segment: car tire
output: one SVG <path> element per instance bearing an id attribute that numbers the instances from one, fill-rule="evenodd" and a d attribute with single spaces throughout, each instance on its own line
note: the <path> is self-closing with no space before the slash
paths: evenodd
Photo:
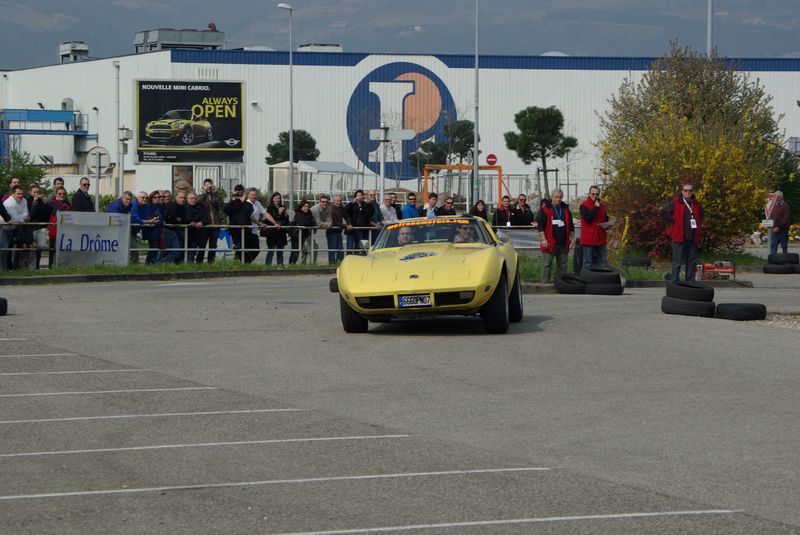
<path id="1" fill-rule="evenodd" d="M 206 134 L 206 141 L 209 142 L 214 141 L 214 137 L 213 128 L 211 127 L 209 127 Z"/>
<path id="2" fill-rule="evenodd" d="M 622 266 L 639 267 L 651 267 L 652 263 L 650 258 L 631 257 L 623 257 L 622 262 Z"/>
<path id="3" fill-rule="evenodd" d="M 181 133 L 179 137 L 180 140 L 183 145 L 192 145 L 194 142 L 194 133 L 192 127 L 186 127 Z"/>
<path id="4" fill-rule="evenodd" d="M 796 253 L 777 253 L 768 255 L 768 264 L 796 264 L 800 263 L 800 254 Z"/>
<path id="5" fill-rule="evenodd" d="M 621 280 L 619 271 L 613 268 L 596 266 L 589 266 L 589 267 L 581 271 L 581 277 L 587 284 L 591 283 L 610 284 L 621 284 Z"/>
<path id="6" fill-rule="evenodd" d="M 7 313 L 8 306 L 7 299 L 5 298 L 0 298 L 0 316 L 5 316 Z"/>
<path id="7" fill-rule="evenodd" d="M 800 264 L 794 264 L 790 265 L 792 266 L 793 273 L 798 274 L 800 274 Z"/>
<path id="8" fill-rule="evenodd" d="M 480 313 L 483 320 L 486 331 L 491 334 L 502 334 L 507 332 L 509 325 L 507 286 L 505 277 L 501 276 L 494 292 L 487 303 L 481 309 Z"/>
<path id="9" fill-rule="evenodd" d="M 338 279 L 335 277 L 329 280 L 329 288 L 330 292 L 335 293 L 339 293 Z"/>
<path id="10" fill-rule="evenodd" d="M 560 275 L 554 280 L 554 284 L 558 292 L 562 294 L 586 294 L 586 282 L 579 277 L 571 275 Z"/>
<path id="11" fill-rule="evenodd" d="M 340 296 L 340 307 L 341 319 L 344 331 L 348 333 L 365 333 L 368 329 L 368 320 L 366 319 L 350 307 L 344 299 L 344 298 Z"/>
<path id="12" fill-rule="evenodd" d="M 585 289 L 585 293 L 591 295 L 622 295 L 624 291 L 624 287 L 619 283 L 597 283 L 587 282 Z"/>
<path id="13" fill-rule="evenodd" d="M 679 299 L 666 296 L 662 298 L 661 308 L 662 312 L 666 314 L 713 318 L 715 314 L 715 304 L 712 302 L 707 302 Z"/>
<path id="14" fill-rule="evenodd" d="M 683 282 L 679 281 L 668 284 L 666 288 L 666 295 L 672 298 L 695 301 L 706 302 L 712 302 L 714 299 L 714 289 L 704 284 L 693 282 Z"/>
<path id="15" fill-rule="evenodd" d="M 715 317 L 719 319 L 723 319 L 741 321 L 765 320 L 767 312 L 766 305 L 758 303 L 722 303 L 717 305 Z"/>
<path id="16" fill-rule="evenodd" d="M 508 302 L 509 312 L 509 322 L 518 323 L 523 319 L 524 313 L 524 308 L 519 271 L 519 267 L 518 265 L 515 278 L 509 298 Z"/>
<path id="17" fill-rule="evenodd" d="M 767 264 L 762 267 L 763 272 L 767 274 L 789 274 L 794 273 L 792 266 L 792 264 Z"/>

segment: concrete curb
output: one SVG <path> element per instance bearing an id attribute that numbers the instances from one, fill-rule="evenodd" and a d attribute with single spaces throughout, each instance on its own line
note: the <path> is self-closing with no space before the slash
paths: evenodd
<path id="1" fill-rule="evenodd" d="M 72 283 L 109 282 L 124 281 L 152 281 L 205 279 L 218 278 L 271 276 L 312 275 L 326 275 L 335 274 L 335 268 L 311 268 L 309 269 L 242 270 L 168 273 L 116 274 L 65 275 L 49 276 L 9 277 L 0 278 L 0 286 L 47 284 Z"/>
<path id="2" fill-rule="evenodd" d="M 559 293 L 553 284 L 532 283 L 522 283 L 522 290 L 523 294 L 557 294 Z M 753 288 L 753 282 L 744 280 L 711 280 L 709 281 L 702 281 L 702 283 L 717 288 Z M 665 281 L 652 280 L 627 280 L 624 288 L 664 288 L 669 284 Z"/>

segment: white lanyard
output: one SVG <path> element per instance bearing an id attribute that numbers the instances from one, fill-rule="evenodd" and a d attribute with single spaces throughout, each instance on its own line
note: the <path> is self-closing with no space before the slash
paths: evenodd
<path id="1" fill-rule="evenodd" d="M 682 199 L 684 203 L 689 210 L 691 218 L 693 219 L 694 217 L 693 211 L 691 206 L 686 200 L 683 196 Z"/>

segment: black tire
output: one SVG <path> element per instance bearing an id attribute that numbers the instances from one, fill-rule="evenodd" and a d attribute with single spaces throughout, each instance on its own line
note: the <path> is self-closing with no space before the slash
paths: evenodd
<path id="1" fill-rule="evenodd" d="M 586 294 L 586 282 L 579 277 L 571 275 L 561 275 L 556 277 L 554 284 L 559 293 L 566 294 Z"/>
<path id="2" fill-rule="evenodd" d="M 513 283 L 511 292 L 508 299 L 509 317 L 509 321 L 513 323 L 517 323 L 521 321 L 524 315 L 524 307 L 519 274 L 519 267 L 518 265 L 514 283 Z"/>
<path id="3" fill-rule="evenodd" d="M 768 255 L 768 264 L 796 264 L 800 263 L 800 254 L 796 253 L 777 253 Z"/>
<path id="4" fill-rule="evenodd" d="M 573 271 L 577 276 L 581 273 L 583 262 L 583 250 L 580 244 L 580 238 L 577 238 L 575 242 L 573 258 Z"/>
<path id="5" fill-rule="evenodd" d="M 581 271 L 581 277 L 587 284 L 591 283 L 610 284 L 621 284 L 621 280 L 619 271 L 615 269 L 607 267 L 591 266 Z"/>
<path id="6" fill-rule="evenodd" d="M 482 308 L 480 313 L 483 320 L 486 331 L 491 334 L 502 334 L 507 332 L 509 325 L 507 286 L 505 277 L 501 277 L 493 294 L 489 300 Z"/>
<path id="7" fill-rule="evenodd" d="M 631 257 L 623 257 L 622 262 L 622 266 L 641 267 L 651 267 L 652 263 L 650 258 Z"/>
<path id="8" fill-rule="evenodd" d="M 591 295 L 622 295 L 624 291 L 624 287 L 618 283 L 591 283 L 587 282 L 585 289 L 585 293 Z"/>
<path id="9" fill-rule="evenodd" d="M 344 331 L 348 333 L 363 333 L 368 331 L 368 321 L 349 306 L 346 302 L 343 297 L 340 296 L 340 307 L 341 319 Z"/>
<path id="10" fill-rule="evenodd" d="M 798 274 L 800 274 L 800 264 L 792 264 L 793 273 Z"/>
<path id="11" fill-rule="evenodd" d="M 4 316 L 7 314 L 7 310 L 8 306 L 6 298 L 0 298 L 0 316 Z"/>
<path id="12" fill-rule="evenodd" d="M 713 318 L 715 314 L 715 304 L 712 302 L 706 302 L 678 299 L 666 296 L 662 298 L 661 309 L 663 313 L 668 314 L 689 316 L 696 317 L 704 317 Z"/>
<path id="13" fill-rule="evenodd" d="M 184 129 L 180 134 L 179 139 L 183 145 L 193 145 L 195 137 L 193 130 L 190 125 Z"/>
<path id="14" fill-rule="evenodd" d="M 338 279 L 335 277 L 329 280 L 329 288 L 330 292 L 335 293 L 339 293 Z"/>
<path id="15" fill-rule="evenodd" d="M 742 321 L 765 320 L 767 312 L 766 306 L 759 303 L 722 303 L 716 306 L 716 318 L 721 319 Z"/>
<path id="16" fill-rule="evenodd" d="M 714 289 L 704 284 L 693 282 L 683 282 L 679 281 L 668 284 L 666 288 L 666 295 L 672 298 L 695 301 L 706 302 L 712 302 L 714 299 Z"/>
<path id="17" fill-rule="evenodd" d="M 793 269 L 792 264 L 767 264 L 762 267 L 763 272 L 767 274 L 790 274 L 794 273 Z"/>

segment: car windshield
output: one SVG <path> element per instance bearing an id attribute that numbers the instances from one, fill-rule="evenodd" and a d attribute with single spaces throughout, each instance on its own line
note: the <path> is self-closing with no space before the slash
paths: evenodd
<path id="1" fill-rule="evenodd" d="M 436 219 L 403 221 L 386 226 L 379 236 L 375 245 L 375 249 L 399 247 L 416 244 L 439 243 L 470 243 L 489 244 L 493 241 L 482 225 L 472 218 L 442 220 Z"/>
<path id="2" fill-rule="evenodd" d="M 165 113 L 162 119 L 170 119 L 191 120 L 191 110 L 172 110 Z"/>

